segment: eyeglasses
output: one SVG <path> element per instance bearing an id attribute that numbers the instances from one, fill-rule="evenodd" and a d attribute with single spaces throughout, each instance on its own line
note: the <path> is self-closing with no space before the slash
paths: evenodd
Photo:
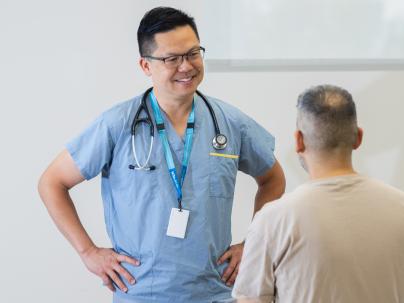
<path id="1" fill-rule="evenodd" d="M 184 58 L 190 63 L 197 63 L 201 61 L 202 61 L 205 52 L 205 48 L 200 46 L 200 47 L 193 49 L 188 52 L 184 54 L 174 55 L 165 57 L 143 56 L 143 58 L 162 61 L 165 65 L 166 67 L 171 68 L 175 68 L 181 65 L 184 59 Z"/>

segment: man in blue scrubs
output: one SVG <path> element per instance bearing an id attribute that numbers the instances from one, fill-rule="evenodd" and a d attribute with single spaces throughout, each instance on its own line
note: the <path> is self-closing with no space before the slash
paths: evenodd
<path id="1" fill-rule="evenodd" d="M 134 158 L 130 126 L 140 105 L 143 94 L 117 105 L 100 115 L 84 132 L 67 144 L 67 148 L 54 160 L 43 174 L 39 183 L 39 192 L 53 220 L 78 253 L 89 270 L 101 278 L 105 286 L 114 291 L 114 302 L 224 302 L 230 299 L 231 288 L 237 275 L 244 244 L 231 245 L 231 212 L 237 171 L 240 170 L 254 177 L 258 185 L 255 201 L 254 214 L 267 202 L 279 198 L 284 192 L 285 182 L 282 170 L 274 156 L 274 138 L 257 123 L 234 107 L 214 98 L 208 97 L 221 131 L 229 139 L 226 148 L 217 151 L 212 144 L 215 133 L 212 115 L 201 97 L 195 93 L 204 76 L 203 56 L 204 48 L 200 46 L 199 36 L 193 18 L 173 8 L 159 7 L 145 13 L 138 30 L 141 69 L 152 79 L 153 89 L 145 99 L 156 134 L 148 166 L 151 170 L 139 170 Z M 112 248 L 97 248 L 81 224 L 68 191 L 74 186 L 102 173 L 102 193 L 107 231 L 112 243 Z M 147 124 L 139 124 L 133 141 L 140 165 L 146 161 L 150 143 L 150 130 Z M 146 117 L 143 110 L 140 117 Z"/>

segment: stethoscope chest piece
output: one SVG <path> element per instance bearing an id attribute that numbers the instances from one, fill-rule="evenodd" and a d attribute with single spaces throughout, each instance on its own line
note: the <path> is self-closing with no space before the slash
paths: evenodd
<path id="1" fill-rule="evenodd" d="M 227 137 L 225 135 L 218 133 L 220 134 L 215 135 L 214 139 L 213 137 L 213 143 L 212 141 L 213 147 L 217 150 L 222 150 L 226 148 L 227 144 Z"/>

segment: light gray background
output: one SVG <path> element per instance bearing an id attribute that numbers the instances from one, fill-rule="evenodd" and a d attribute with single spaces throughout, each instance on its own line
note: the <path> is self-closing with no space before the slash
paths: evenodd
<path id="1" fill-rule="evenodd" d="M 37 194 L 36 186 L 39 175 L 70 139 L 75 136 L 100 113 L 116 103 L 138 94 L 151 84 L 139 70 L 136 40 L 136 30 L 141 17 L 146 10 L 158 4 L 172 5 L 182 8 L 195 16 L 197 22 L 203 12 L 200 2 L 182 1 L 110 1 L 104 0 L 72 1 L 10 1 L 0 0 L 0 103 L 1 177 L 0 194 L 1 199 L 0 224 L 1 247 L 0 264 L 0 302 L 33 302 L 54 303 L 89 302 L 110 303 L 111 294 L 101 286 L 101 281 L 87 271 L 74 251 L 54 226 Z M 314 84 L 329 83 L 340 85 L 351 91 L 357 103 L 360 124 L 365 130 L 364 145 L 355 154 L 355 164 L 358 170 L 404 189 L 404 129 L 402 125 L 404 108 L 404 71 L 388 71 L 254 72 L 233 72 L 211 73 L 208 68 L 201 90 L 206 94 L 218 97 L 238 107 L 253 117 L 277 137 L 276 154 L 286 173 L 288 192 L 305 180 L 306 176 L 296 160 L 293 148 L 293 138 L 296 96 L 304 89 Z M 87 230 L 98 245 L 109 246 L 105 231 L 99 189 L 100 179 L 96 178 L 77 187 L 72 192 L 78 211 Z M 243 239 L 252 213 L 253 198 L 256 188 L 254 180 L 240 173 L 237 180 L 235 205 L 233 215 L 233 233 L 235 243 Z M 210 34 L 200 27 L 202 43 L 209 50 L 203 39 Z"/>

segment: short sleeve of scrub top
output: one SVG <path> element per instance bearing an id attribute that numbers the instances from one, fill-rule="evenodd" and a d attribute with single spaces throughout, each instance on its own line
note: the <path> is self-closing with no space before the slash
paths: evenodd
<path id="1" fill-rule="evenodd" d="M 275 145 L 275 138 L 265 129 L 251 118 L 244 114 L 244 123 L 242 124 L 241 139 L 241 143 L 239 165 L 239 170 L 253 177 L 261 176 L 274 165 L 275 161 L 274 151 Z"/>
<path id="2" fill-rule="evenodd" d="M 107 168 L 112 158 L 113 146 L 113 141 L 109 130 L 104 120 L 104 115 L 101 115 L 77 137 L 66 144 L 66 148 L 74 160 L 82 175 L 87 181 L 97 176 L 102 170 Z"/>

